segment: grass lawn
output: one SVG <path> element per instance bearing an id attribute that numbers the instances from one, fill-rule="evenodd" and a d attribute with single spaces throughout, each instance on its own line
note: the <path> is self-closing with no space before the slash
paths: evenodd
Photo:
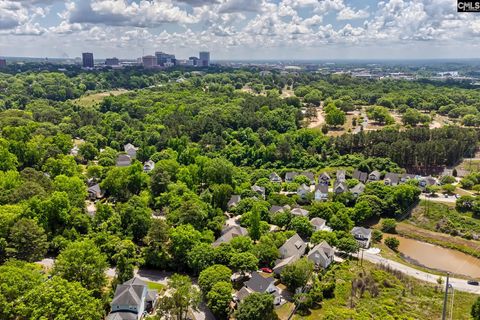
<path id="1" fill-rule="evenodd" d="M 104 92 L 89 94 L 83 96 L 77 99 L 73 100 L 74 103 L 79 105 L 83 107 L 91 107 L 96 105 L 102 101 L 105 97 L 112 95 L 116 96 L 128 92 L 128 90 L 120 89 L 116 90 L 115 90 Z"/>
<path id="2" fill-rule="evenodd" d="M 441 319 L 443 294 L 437 286 L 425 283 L 398 273 L 393 273 L 378 268 L 372 264 L 365 262 L 363 267 L 357 266 L 355 262 L 347 262 L 340 265 L 335 272 L 336 285 L 334 298 L 324 300 L 318 308 L 310 310 L 309 315 L 295 315 L 293 319 L 306 319 L 310 320 L 317 319 L 380 319 L 384 320 L 397 319 Z M 470 319 L 470 308 L 478 296 L 461 292 L 455 292 L 452 319 Z M 352 280 L 357 282 L 357 288 L 364 288 L 355 290 L 352 298 Z M 277 311 L 281 320 L 284 313 L 284 307 L 280 307 Z M 450 314 L 450 307 L 447 312 Z M 449 307 L 451 302 L 449 297 Z"/>
<path id="3" fill-rule="evenodd" d="M 147 285 L 148 289 L 155 290 L 157 290 L 160 294 L 164 289 L 165 291 L 166 286 L 162 284 L 154 282 L 149 282 L 148 280 Z"/>

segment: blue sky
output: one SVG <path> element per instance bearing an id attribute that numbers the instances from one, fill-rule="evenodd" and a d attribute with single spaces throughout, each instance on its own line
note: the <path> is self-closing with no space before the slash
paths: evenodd
<path id="1" fill-rule="evenodd" d="M 205 49 L 211 51 L 212 59 L 404 59 L 427 58 L 480 58 L 480 13 L 456 13 L 456 0 L 222 0 L 0 0 L 0 56 L 67 57 L 79 57 L 82 51 L 91 51 L 99 58 L 111 57 L 134 58 L 160 50 L 175 53 L 178 58 L 185 58 Z"/>

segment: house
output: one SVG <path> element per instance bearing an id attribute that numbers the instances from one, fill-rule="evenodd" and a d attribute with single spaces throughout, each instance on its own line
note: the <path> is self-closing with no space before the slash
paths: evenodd
<path id="1" fill-rule="evenodd" d="M 368 176 L 368 181 L 379 181 L 381 177 L 381 173 L 379 171 L 375 170 L 371 172 Z"/>
<path id="2" fill-rule="evenodd" d="M 79 147 L 76 145 L 74 145 L 72 149 L 70 151 L 70 155 L 73 156 L 77 156 L 79 152 Z"/>
<path id="3" fill-rule="evenodd" d="M 391 172 L 387 173 L 386 172 L 384 179 L 384 183 L 385 185 L 394 186 L 398 185 L 400 178 L 399 174 L 395 173 L 389 173 Z"/>
<path id="4" fill-rule="evenodd" d="M 116 166 L 121 167 L 123 167 L 130 166 L 132 161 L 130 156 L 126 154 L 119 154 L 116 161 Z"/>
<path id="5" fill-rule="evenodd" d="M 155 167 L 155 162 L 151 161 L 153 160 L 149 160 L 145 162 L 143 168 L 144 172 L 148 172 L 152 171 Z"/>
<path id="6" fill-rule="evenodd" d="M 100 199 L 103 197 L 103 193 L 102 192 L 99 184 L 97 182 L 97 184 L 90 186 L 87 191 L 88 193 L 88 198 L 93 201 L 99 199 Z"/>
<path id="7" fill-rule="evenodd" d="M 326 220 L 318 217 L 315 217 L 311 219 L 310 222 L 312 225 L 314 229 L 314 231 L 320 231 L 324 230 L 329 229 L 326 225 Z"/>
<path id="8" fill-rule="evenodd" d="M 212 245 L 217 248 L 220 244 L 229 242 L 234 238 L 240 236 L 244 236 L 248 235 L 248 233 L 247 229 L 237 225 L 231 225 L 233 226 L 228 226 L 222 230 L 221 235 Z"/>
<path id="9" fill-rule="evenodd" d="M 359 196 L 363 193 L 365 189 L 365 185 L 361 182 L 360 182 L 352 188 L 351 187 L 350 192 L 355 196 L 353 197 L 357 197 Z"/>
<path id="10" fill-rule="evenodd" d="M 260 196 L 264 199 L 265 199 L 265 189 L 264 187 L 260 187 L 260 186 L 255 185 L 251 187 L 251 190 L 258 194 Z"/>
<path id="11" fill-rule="evenodd" d="M 285 182 L 293 182 L 296 176 L 298 176 L 298 172 L 287 172 L 285 176 Z"/>
<path id="12" fill-rule="evenodd" d="M 296 208 L 295 208 L 291 210 L 291 214 L 295 216 L 306 216 L 304 217 L 308 216 L 309 212 L 308 210 L 298 207 Z"/>
<path id="13" fill-rule="evenodd" d="M 331 178 L 330 177 L 327 172 L 324 172 L 319 176 L 318 181 L 320 185 L 324 185 L 328 186 L 330 183 Z"/>
<path id="14" fill-rule="evenodd" d="M 324 201 L 328 200 L 328 185 L 323 184 L 319 184 L 315 186 L 314 199 L 317 201 Z"/>
<path id="15" fill-rule="evenodd" d="M 351 233 L 357 241 L 358 244 L 363 248 L 369 248 L 371 240 L 372 232 L 372 230 L 367 228 L 361 227 L 354 227 L 351 231 Z"/>
<path id="16" fill-rule="evenodd" d="M 157 299 L 157 290 L 149 290 L 145 282 L 137 278 L 133 278 L 120 285 L 117 286 L 111 305 L 111 311 L 107 318 L 108 320 L 117 319 L 127 319 L 138 320 L 143 318 L 145 311 L 149 312 L 154 310 Z"/>
<path id="17" fill-rule="evenodd" d="M 125 153 L 129 155 L 132 159 L 137 157 L 136 156 L 136 155 L 138 148 L 133 145 L 134 144 L 129 143 L 125 145 L 124 144 L 124 149 Z"/>
<path id="18" fill-rule="evenodd" d="M 262 276 L 257 272 L 252 272 L 252 276 L 248 281 L 244 283 L 244 287 L 251 292 L 266 293 L 272 294 L 274 297 L 274 304 L 278 305 L 281 301 L 281 297 L 275 284 L 275 278 L 271 277 L 266 278 Z"/>
<path id="19" fill-rule="evenodd" d="M 305 171 L 307 172 L 302 172 L 300 175 L 307 177 L 310 181 L 311 186 L 312 185 L 315 184 L 315 178 L 313 173 L 311 172 Z"/>
<path id="20" fill-rule="evenodd" d="M 334 249 L 325 241 L 323 241 L 310 250 L 307 256 L 307 259 L 313 262 L 318 270 L 320 268 L 326 269 L 334 260 Z"/>
<path id="21" fill-rule="evenodd" d="M 337 170 L 336 175 L 336 181 L 345 181 L 346 179 L 346 171 L 344 170 Z"/>
<path id="22" fill-rule="evenodd" d="M 275 262 L 275 266 L 273 267 L 273 271 L 276 275 L 280 275 L 283 270 L 286 266 L 291 264 L 299 260 L 301 258 L 297 255 L 295 255 L 283 259 L 279 259 Z"/>
<path id="23" fill-rule="evenodd" d="M 426 177 L 423 177 L 419 179 L 419 185 L 421 188 L 425 188 L 425 187 L 433 185 L 437 185 L 438 183 L 438 181 L 434 178 L 430 176 Z"/>
<path id="24" fill-rule="evenodd" d="M 310 187 L 305 184 L 302 184 L 297 190 L 297 195 L 301 198 L 305 200 L 310 192 Z"/>
<path id="25" fill-rule="evenodd" d="M 344 181 L 335 181 L 335 182 L 334 186 L 333 191 L 335 194 L 338 194 L 349 191 L 348 190 L 348 186 L 346 182 Z"/>
<path id="26" fill-rule="evenodd" d="M 279 248 L 280 256 L 282 259 L 295 255 L 302 256 L 305 252 L 307 246 L 306 244 L 301 238 L 298 234 L 295 234 L 291 237 Z"/>
<path id="27" fill-rule="evenodd" d="M 269 213 L 276 214 L 274 213 L 280 212 L 284 212 L 285 208 L 281 206 L 276 205 L 272 205 L 269 210 Z"/>
<path id="28" fill-rule="evenodd" d="M 269 175 L 269 179 L 271 182 L 278 183 L 282 183 L 282 179 L 281 178 L 278 174 L 274 172 Z"/>
<path id="29" fill-rule="evenodd" d="M 235 207 L 241 200 L 241 196 L 239 195 L 232 195 L 230 199 L 227 204 L 227 207 L 230 208 Z"/>
<path id="30" fill-rule="evenodd" d="M 355 179 L 359 180 L 360 182 L 364 183 L 366 182 L 368 178 L 368 174 L 366 172 L 358 171 L 360 170 L 355 170 L 353 173 L 352 177 Z"/>

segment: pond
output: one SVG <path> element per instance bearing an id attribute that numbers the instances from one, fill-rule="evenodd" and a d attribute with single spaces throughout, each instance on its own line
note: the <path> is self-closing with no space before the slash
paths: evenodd
<path id="1" fill-rule="evenodd" d="M 397 238 L 400 242 L 398 251 L 408 258 L 414 260 L 424 267 L 441 271 L 448 271 L 452 273 L 466 276 L 474 278 L 480 278 L 480 260 L 474 257 L 455 250 L 445 248 L 424 242 L 395 235 L 388 235 Z"/>

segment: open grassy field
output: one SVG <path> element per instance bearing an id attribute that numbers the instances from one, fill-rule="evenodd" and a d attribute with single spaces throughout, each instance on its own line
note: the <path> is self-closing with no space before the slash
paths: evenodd
<path id="1" fill-rule="evenodd" d="M 95 93 L 85 95 L 77 99 L 73 100 L 74 103 L 83 107 L 91 107 L 96 105 L 102 101 L 105 97 L 112 95 L 116 96 L 122 94 L 129 92 L 127 91 L 129 90 L 119 89 L 118 90 L 114 90 L 105 92 Z"/>
<path id="2" fill-rule="evenodd" d="M 331 299 L 326 299 L 315 309 L 310 310 L 309 314 L 303 315 L 294 315 L 293 320 L 306 319 L 310 320 L 319 319 L 380 319 L 384 320 L 395 319 L 441 319 L 443 296 L 440 286 L 431 285 L 405 276 L 399 273 L 381 269 L 369 263 L 364 263 L 363 267 L 358 266 L 356 262 L 352 261 L 341 264 L 335 272 L 336 284 L 335 297 Z M 456 292 L 454 297 L 453 308 L 448 310 L 448 314 L 452 313 L 452 319 L 470 319 L 470 309 L 476 298 L 476 295 L 460 292 Z M 287 319 L 288 313 L 291 308 L 288 304 L 276 309 L 280 319 Z M 352 291 L 352 283 L 355 279 L 357 289 Z M 452 302 L 449 297 L 449 306 Z"/>

